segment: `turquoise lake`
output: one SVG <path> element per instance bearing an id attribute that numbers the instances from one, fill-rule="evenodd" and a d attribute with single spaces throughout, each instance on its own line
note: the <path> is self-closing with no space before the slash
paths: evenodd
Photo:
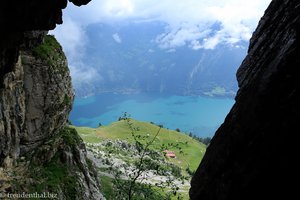
<path id="1" fill-rule="evenodd" d="M 109 94 L 104 94 L 82 98 L 76 98 L 69 119 L 73 125 L 80 126 L 97 127 L 100 123 L 103 125 L 107 125 L 115 121 L 126 112 L 133 118 L 142 121 L 153 122 L 156 124 L 162 124 L 165 128 L 174 129 L 179 128 L 183 132 L 191 132 L 201 137 L 212 136 L 216 130 L 223 122 L 234 103 L 234 100 L 229 98 L 216 98 L 196 96 L 183 96 L 167 95 L 145 94 L 124 95 L 118 94 Z"/>

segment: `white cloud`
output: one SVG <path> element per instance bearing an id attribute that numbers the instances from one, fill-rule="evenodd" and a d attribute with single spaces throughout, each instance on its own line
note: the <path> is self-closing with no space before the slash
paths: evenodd
<path id="1" fill-rule="evenodd" d="M 200 38 L 202 38 L 208 35 L 211 31 L 212 30 L 201 30 L 196 26 L 191 25 L 187 23 L 185 23 L 175 28 L 171 27 L 167 28 L 170 29 L 163 33 L 158 36 L 157 37 L 155 41 L 158 43 L 161 48 L 174 48 L 186 45 L 187 44 Z"/>
<path id="2" fill-rule="evenodd" d="M 70 70 L 72 79 L 72 82 L 75 88 L 80 88 L 83 86 L 90 86 L 95 84 L 95 83 L 103 80 L 102 76 L 99 73 L 94 67 L 87 66 L 82 63 L 74 63 L 69 65 Z"/>
<path id="3" fill-rule="evenodd" d="M 93 0 L 87 5 L 79 8 L 69 4 L 63 15 L 63 25 L 58 26 L 53 32 L 63 47 L 67 55 L 71 68 L 71 72 L 75 81 L 83 82 L 87 82 L 95 78 L 95 76 L 100 76 L 94 68 L 87 68 L 80 62 L 88 39 L 85 33 L 85 27 L 90 24 L 97 23 L 108 23 L 121 22 L 124 20 L 141 21 L 139 22 L 156 20 L 165 22 L 167 26 L 164 32 L 159 35 L 154 39 L 161 48 L 165 48 L 168 51 L 176 51 L 176 48 L 181 46 L 186 45 L 195 50 L 202 49 L 213 49 L 219 44 L 227 44 L 235 46 L 241 41 L 248 41 L 257 25 L 258 21 L 267 7 L 271 0 L 253 0 L 249 1 L 233 0 L 183 0 L 162 0 L 158 1 L 148 0 Z M 117 33 L 112 36 L 116 42 L 122 43 L 122 39 Z"/>
<path id="4" fill-rule="evenodd" d="M 55 30 L 50 32 L 50 34 L 54 34 L 57 40 L 60 42 L 67 57 L 72 78 L 73 83 L 75 88 L 80 85 L 88 83 L 92 83 L 95 80 L 102 80 L 101 76 L 95 68 L 87 66 L 83 63 L 82 64 L 82 59 L 84 55 L 85 51 L 85 47 L 88 40 L 87 36 L 85 35 L 84 26 L 69 17 L 65 17 L 63 26 L 58 26 Z"/>
<path id="5" fill-rule="evenodd" d="M 156 40 L 161 48 L 176 48 L 184 45 L 188 45 L 192 48 L 196 49 L 203 48 L 213 48 L 220 43 L 235 44 L 241 41 L 248 41 L 252 33 L 264 11 L 271 0 L 253 0 L 249 1 L 231 0 L 187 0 L 183 1 L 179 0 L 162 0 L 158 1 L 148 0 L 100 0 L 102 1 L 93 0 L 86 7 L 76 8 L 72 5 L 64 14 L 75 20 L 81 24 L 88 24 L 100 22 L 109 23 L 125 20 L 158 20 L 166 22 L 168 25 L 166 32 L 159 35 Z M 220 30 L 213 34 L 209 32 L 216 22 L 220 24 Z"/>
<path id="6" fill-rule="evenodd" d="M 81 56 L 85 49 L 85 45 L 87 41 L 87 37 L 86 37 L 83 25 L 76 22 L 69 17 L 68 17 L 64 19 L 64 23 L 63 26 L 59 26 L 54 30 L 49 33 L 54 34 L 57 39 L 63 47 L 65 53 L 67 54 L 69 61 L 73 61 L 76 60 L 81 57 Z"/>
<path id="7" fill-rule="evenodd" d="M 200 49 L 201 47 L 202 49 L 202 46 L 198 40 L 192 40 L 189 46 L 193 49 L 196 50 Z"/>
<path id="8" fill-rule="evenodd" d="M 225 1 L 217 0 L 205 1 L 187 0 L 184 1 L 185 5 L 178 4 L 182 9 L 173 4 L 169 4 L 174 6 L 166 7 L 165 13 L 163 11 L 160 17 L 169 24 L 169 31 L 160 36 L 157 41 L 164 48 L 170 48 L 184 45 L 188 45 L 194 49 L 205 48 L 211 49 L 216 47 L 218 44 L 223 43 L 232 45 L 242 41 L 248 41 L 257 25 L 257 23 L 267 6 L 270 0 L 252 0 L 248 2 L 237 0 L 229 0 Z M 219 30 L 214 33 L 211 32 L 216 23 L 219 24 Z"/>
<path id="9" fill-rule="evenodd" d="M 112 36 L 115 41 L 115 42 L 120 43 L 122 43 L 122 39 L 120 37 L 118 33 L 113 34 Z"/>
<path id="10" fill-rule="evenodd" d="M 221 35 L 217 34 L 213 36 L 203 40 L 204 42 L 202 46 L 205 49 L 213 49 L 219 44 L 221 39 L 220 40 L 220 36 Z"/>
<path id="11" fill-rule="evenodd" d="M 176 49 L 172 48 L 173 49 L 169 49 L 165 52 L 167 53 L 171 53 L 176 52 Z"/>
<path id="12" fill-rule="evenodd" d="M 107 16 L 113 18 L 117 18 L 126 17 L 132 14 L 134 9 L 134 3 L 129 0 L 111 0 L 107 1 L 103 1 L 102 8 L 102 12 Z"/>

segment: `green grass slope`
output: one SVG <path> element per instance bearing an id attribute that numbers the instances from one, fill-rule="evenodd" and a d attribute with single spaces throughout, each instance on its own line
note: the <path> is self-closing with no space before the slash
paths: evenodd
<path id="1" fill-rule="evenodd" d="M 175 131 L 162 128 L 154 142 L 150 147 L 151 148 L 156 150 L 160 150 L 163 145 L 166 149 L 171 150 L 176 154 L 176 158 L 167 158 L 169 162 L 170 162 L 182 168 L 183 173 L 188 167 L 192 171 L 196 170 L 204 154 L 207 146 L 203 144 L 182 133 Z M 116 140 L 125 140 L 130 143 L 134 141 L 131 130 L 128 125 L 127 120 L 121 120 L 116 122 L 112 123 L 107 126 L 102 126 L 98 128 L 79 127 L 75 127 L 79 134 L 85 142 L 90 143 L 97 143 L 107 139 Z M 159 126 L 147 122 L 143 122 L 132 119 L 130 121 L 135 129 L 135 135 L 147 136 L 149 141 L 153 138 L 159 129 Z"/>

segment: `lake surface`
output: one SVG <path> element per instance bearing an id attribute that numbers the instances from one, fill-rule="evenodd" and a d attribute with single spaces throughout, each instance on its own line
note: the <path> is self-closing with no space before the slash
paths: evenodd
<path id="1" fill-rule="evenodd" d="M 133 118 L 142 121 L 154 122 L 156 124 L 162 124 L 165 128 L 174 129 L 178 128 L 183 132 L 191 132 L 202 137 L 210 136 L 211 137 L 224 120 L 234 103 L 234 100 L 229 98 L 215 98 L 195 96 L 177 96 L 173 95 L 141 94 L 128 95 L 116 94 L 109 94 L 107 93 L 99 95 L 82 98 L 76 98 L 69 118 L 72 124 L 79 126 L 97 127 L 100 123 L 103 125 L 107 125 L 115 121 L 126 112 Z"/>

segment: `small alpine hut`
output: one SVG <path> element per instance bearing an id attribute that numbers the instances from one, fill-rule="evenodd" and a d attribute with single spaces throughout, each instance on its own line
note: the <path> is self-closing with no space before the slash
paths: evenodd
<path id="1" fill-rule="evenodd" d="M 174 152 L 169 150 L 165 150 L 164 152 L 165 152 L 167 157 L 171 158 L 175 158 L 176 156 Z"/>

